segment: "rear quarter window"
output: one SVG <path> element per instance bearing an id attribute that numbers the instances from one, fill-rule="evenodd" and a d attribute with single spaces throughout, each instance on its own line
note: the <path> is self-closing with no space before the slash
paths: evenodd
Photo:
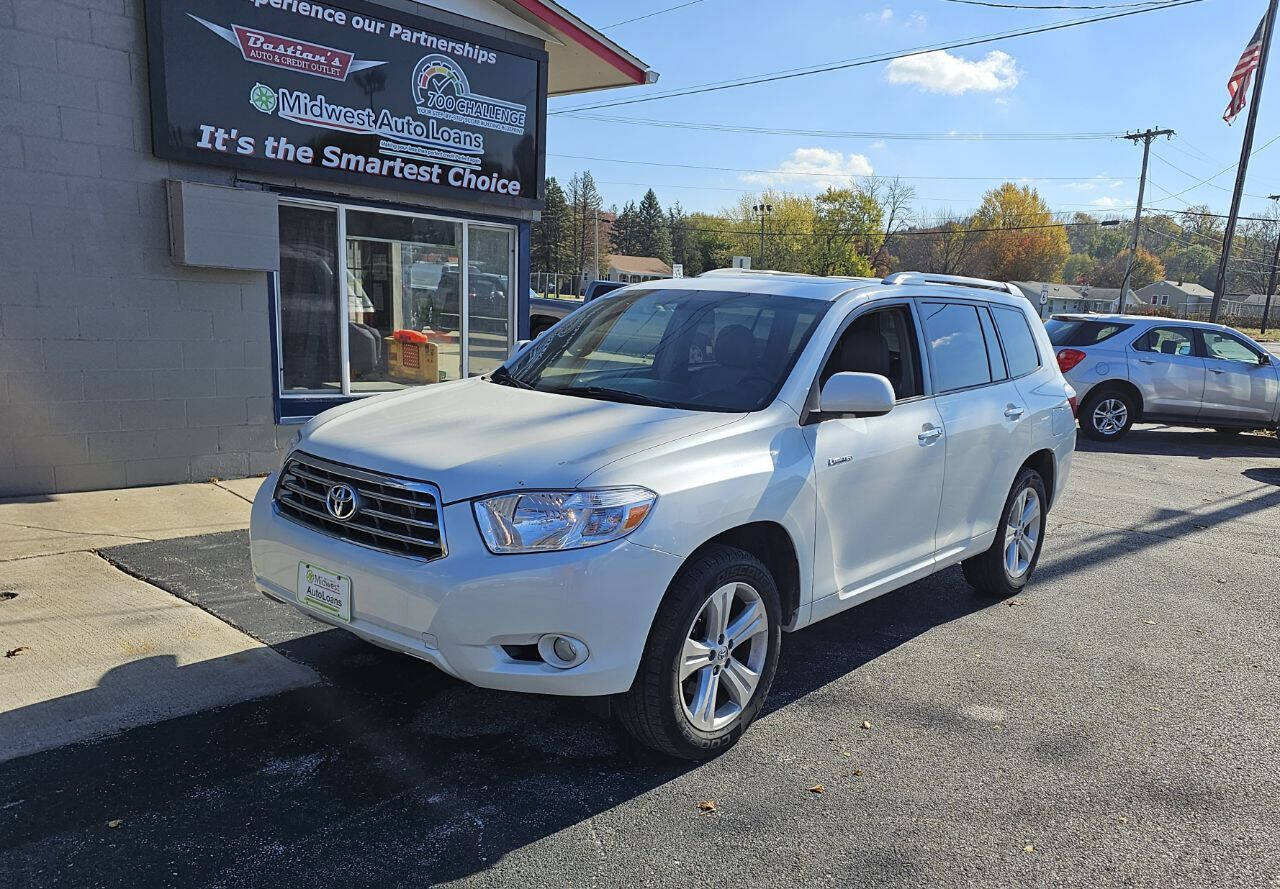
<path id="1" fill-rule="evenodd" d="M 1051 319 L 1045 326 L 1054 348 L 1069 347 L 1086 347 L 1100 344 L 1132 326 L 1124 323 L 1070 319 Z"/>
<path id="2" fill-rule="evenodd" d="M 1023 312 L 1016 309 L 993 305 L 993 314 L 1004 350 L 1010 378 L 1016 378 L 1033 372 L 1040 367 L 1040 359 L 1033 335 Z"/>

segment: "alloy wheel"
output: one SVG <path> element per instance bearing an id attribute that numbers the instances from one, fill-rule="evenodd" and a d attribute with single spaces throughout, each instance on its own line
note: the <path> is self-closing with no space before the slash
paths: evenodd
<path id="1" fill-rule="evenodd" d="M 1092 421 L 1095 429 L 1101 434 L 1110 436 L 1120 433 L 1124 428 L 1128 420 L 1128 409 L 1126 404 L 1118 398 L 1107 398 L 1100 401 L 1095 407 L 1092 414 Z"/>
<path id="2" fill-rule="evenodd" d="M 700 610 L 690 626 L 676 667 L 684 713 L 694 727 L 705 732 L 718 731 L 730 725 L 743 713 L 759 685 L 768 652 L 768 617 L 763 599 L 755 588 L 745 582 L 731 582 L 716 589 Z"/>
<path id="3" fill-rule="evenodd" d="M 1041 508 L 1039 494 L 1029 486 L 1021 491 L 1010 508 L 1004 541 L 1004 566 L 1010 578 L 1015 580 L 1028 573 L 1035 555 L 1041 532 Z"/>

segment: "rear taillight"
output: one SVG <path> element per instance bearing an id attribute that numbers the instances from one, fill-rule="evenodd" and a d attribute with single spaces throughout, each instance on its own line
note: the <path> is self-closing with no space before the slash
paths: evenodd
<path id="1" fill-rule="evenodd" d="M 1076 349 L 1064 348 L 1057 352 L 1056 358 L 1061 371 L 1065 374 L 1071 370 L 1084 360 L 1087 356 L 1085 352 Z"/>
<path id="2" fill-rule="evenodd" d="M 1068 400 L 1073 416 L 1074 417 L 1078 417 L 1078 400 L 1076 396 L 1071 396 Z"/>

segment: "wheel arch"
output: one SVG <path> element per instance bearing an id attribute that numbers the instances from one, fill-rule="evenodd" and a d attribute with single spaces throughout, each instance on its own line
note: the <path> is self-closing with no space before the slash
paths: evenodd
<path id="1" fill-rule="evenodd" d="M 1057 468 L 1056 457 L 1053 451 L 1047 448 L 1033 453 L 1024 463 L 1018 472 L 1028 468 L 1035 470 L 1041 477 L 1044 482 L 1047 501 L 1046 510 L 1052 509 L 1057 475 Z"/>
<path id="2" fill-rule="evenodd" d="M 799 559 L 793 538 L 783 525 L 772 521 L 758 521 L 737 526 L 723 531 L 701 544 L 685 560 L 686 564 L 694 560 L 709 546 L 720 544 L 736 547 L 754 555 L 767 567 L 777 585 L 784 619 L 783 625 L 788 628 L 795 625 L 800 607 L 801 587 Z"/>
<path id="3" fill-rule="evenodd" d="M 1135 421 L 1141 418 L 1144 411 L 1144 404 L 1141 391 L 1134 383 L 1125 379 L 1114 378 L 1098 383 L 1090 389 L 1085 400 L 1087 401 L 1110 391 L 1119 391 L 1124 393 L 1133 400 L 1135 407 Z"/>

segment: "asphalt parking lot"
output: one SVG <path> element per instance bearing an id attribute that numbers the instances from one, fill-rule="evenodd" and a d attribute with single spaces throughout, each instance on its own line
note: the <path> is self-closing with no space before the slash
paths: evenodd
<path id="1" fill-rule="evenodd" d="M 470 688 L 410 659 L 380 651 L 265 600 L 250 589 L 243 531 L 115 547 L 103 554 L 120 568 L 212 612 L 320 677 L 310 685 L 125 731 L 101 740 L 31 754 L 0 764 L 0 875 L 4 888 L 67 886 L 342 886 L 499 885 L 1214 886 L 1280 887 L 1280 687 L 1276 675 L 1280 640 L 1280 447 L 1273 439 L 1146 427 L 1108 450 L 1082 443 L 1066 497 L 1055 507 L 1040 569 L 1027 593 L 996 604 L 972 596 L 956 568 L 788 637 L 768 710 L 737 747 L 700 767 L 667 761 L 638 749 L 579 701 L 519 696 Z M 23 718 L 49 718 L 35 705 Z"/>

